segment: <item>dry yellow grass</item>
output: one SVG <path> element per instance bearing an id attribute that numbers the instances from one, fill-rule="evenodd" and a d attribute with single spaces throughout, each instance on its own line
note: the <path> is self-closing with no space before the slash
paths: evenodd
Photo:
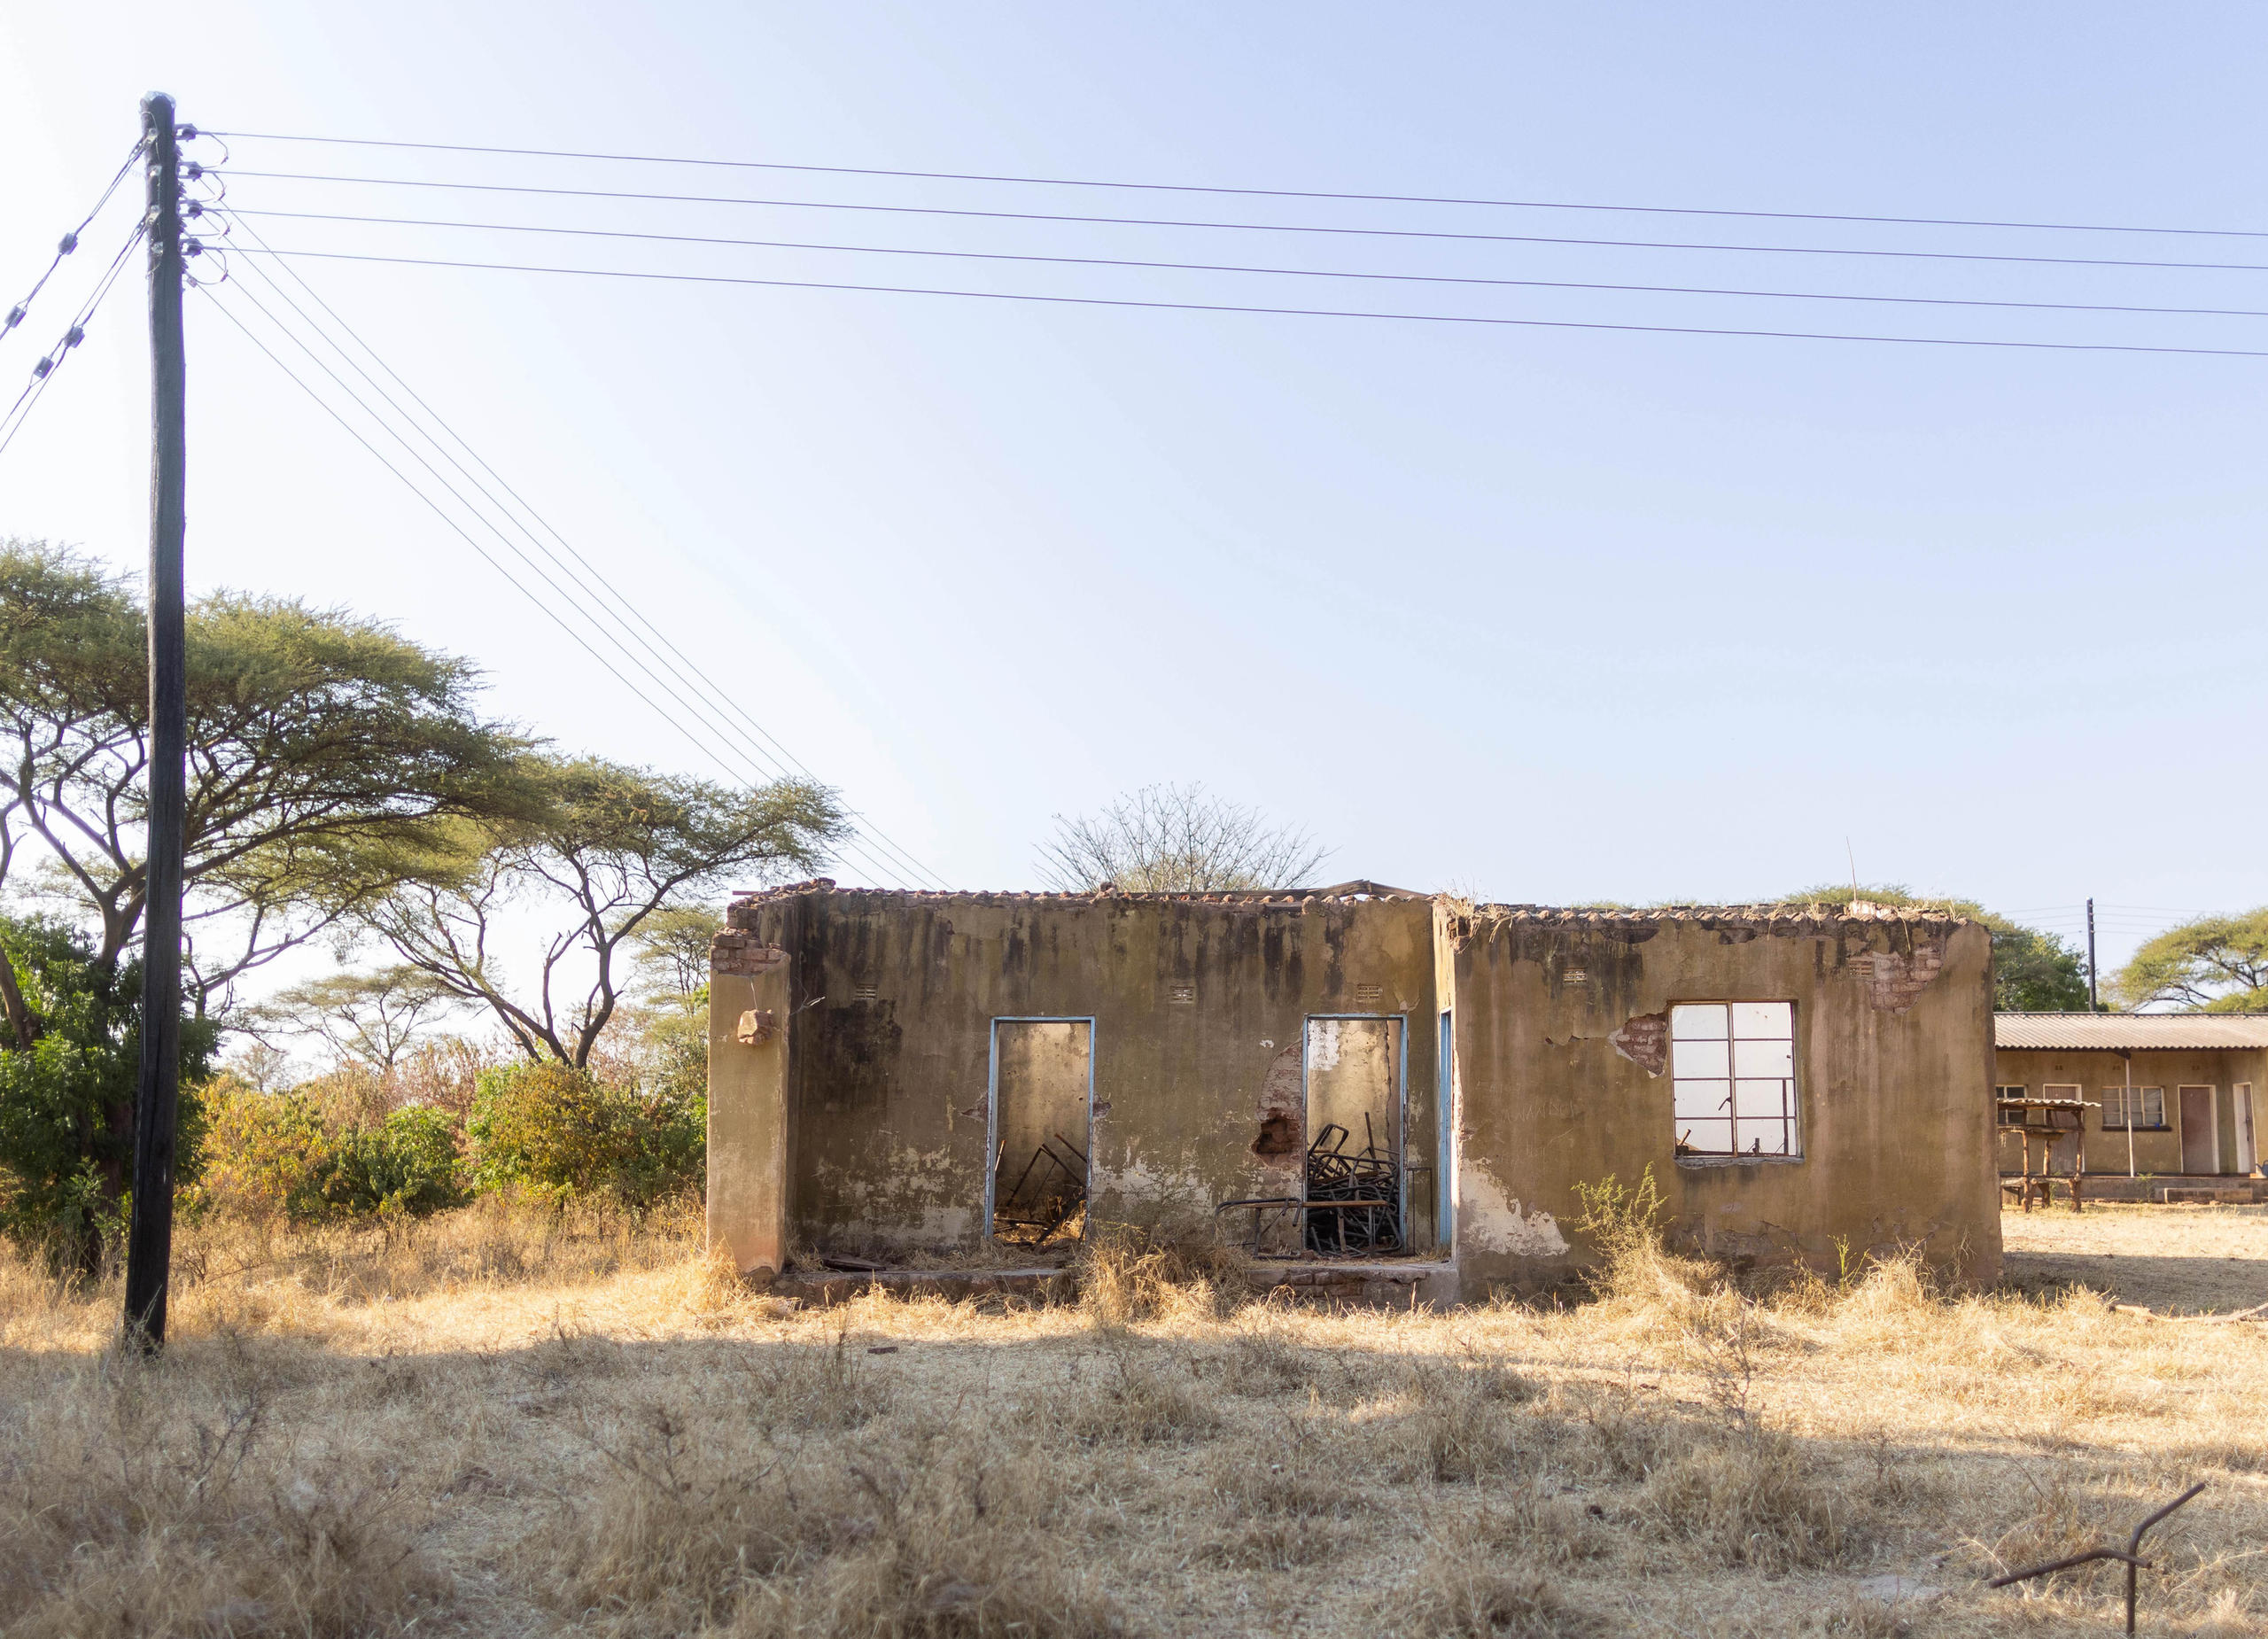
<path id="1" fill-rule="evenodd" d="M 2116 1534 L 2194 1478 L 2210 1485 L 2156 1542 L 2143 1631 L 2203 1635 L 2268 1633 L 2268 1327 L 2150 1324 L 2116 1313 L 2070 1275 L 2157 1308 L 2233 1308 L 2268 1298 L 2268 1210 L 2154 1208 L 2010 1217 L 2010 1290 L 1949 1299 L 1903 1266 L 1744 1298 L 1674 1262 L 1634 1259 L 1604 1300 L 1570 1308 L 1339 1313 L 1232 1301 L 1223 1270 L 1115 1251 L 1084 1307 L 1026 1309 L 872 1298 L 812 1314 L 748 1294 L 676 1231 L 555 1225 L 486 1208 L 402 1230 L 290 1238 L 211 1224 L 188 1232 L 167 1360 L 146 1369 L 110 1353 L 117 1293 L 61 1290 L 23 1264 L 0 1264 L 0 1630 L 9 1635 L 2047 1635 L 2117 1631 L 2117 1575 L 2101 1565 L 2019 1592 L 1981 1588 L 1998 1569 Z"/>

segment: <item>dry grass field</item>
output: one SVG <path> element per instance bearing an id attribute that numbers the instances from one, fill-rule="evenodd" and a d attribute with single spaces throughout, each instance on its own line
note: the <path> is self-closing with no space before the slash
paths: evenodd
<path id="1" fill-rule="evenodd" d="M 2196 1479 L 2210 1488 L 2154 1540 L 2141 1631 L 2204 1635 L 2268 1633 L 2268 1326 L 2152 1322 L 2113 1311 L 2101 1293 L 2161 1309 L 2231 1309 L 2268 1300 L 2268 1209 L 2117 1208 L 2009 1217 L 2009 1284 L 1992 1295 L 1942 1296 L 1902 1265 L 1759 1294 L 1727 1290 L 1697 1267 L 1635 1249 L 1597 1301 L 1428 1314 L 1329 1311 L 1230 1301 L 1204 1270 L 1122 1249 L 1095 1259 L 1078 1306 L 1037 1309 L 876 1298 L 813 1314 L 748 1294 L 696 1256 L 689 1234 L 555 1224 L 486 1207 L 394 1231 L 270 1238 L 241 1227 L 189 1231 L 167 1361 L 139 1367 L 109 1350 L 117 1292 L 66 1292 L 23 1263 L 0 1267 L 0 1629 L 12 1639 L 67 1635 L 2057 1635 L 2117 1632 L 2118 1577 L 2102 1565 L 2014 1591 L 1983 1589 L 1996 1571 L 2088 1546 Z"/>

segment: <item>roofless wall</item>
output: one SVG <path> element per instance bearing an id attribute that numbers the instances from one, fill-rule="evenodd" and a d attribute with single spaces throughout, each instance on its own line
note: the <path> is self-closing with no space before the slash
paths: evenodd
<path id="1" fill-rule="evenodd" d="M 711 1236 L 750 1270 L 821 1252 L 909 1264 L 1043 1227 L 1068 1208 L 1075 1176 L 1090 1217 L 1206 1237 L 1225 1229 L 1270 1255 L 1360 1248 L 1379 1214 L 1325 1205 L 1309 1148 L 1333 1146 L 1354 1185 L 1390 1176 L 1397 1253 L 1444 1266 L 1430 1293 L 1550 1282 L 1578 1261 L 1576 1185 L 1653 1170 L 1682 1236 L 1737 1260 L 1800 1260 L 1832 1268 L 1838 1252 L 1914 1243 L 1980 1276 L 1998 1270 L 1987 937 L 1977 926 L 1915 915 L 1775 909 L 1584 913 L 1465 906 L 1394 891 L 1269 896 L 912 894 L 803 885 L 735 903 L 713 954 L 709 1208 Z M 1307 1201 L 1292 1214 L 1218 1212 L 1225 1201 Z"/>

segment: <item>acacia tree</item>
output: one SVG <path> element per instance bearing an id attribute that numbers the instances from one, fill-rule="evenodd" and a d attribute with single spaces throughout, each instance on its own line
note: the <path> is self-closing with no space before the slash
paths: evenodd
<path id="1" fill-rule="evenodd" d="M 710 979 L 709 956 L 712 940 L 723 925 L 723 918 L 707 906 L 672 905 L 656 911 L 645 920 L 633 937 L 633 951 L 648 996 L 688 1009 L 703 999 Z"/>
<path id="2" fill-rule="evenodd" d="M 623 998 L 630 957 L 656 916 L 714 893 L 733 879 L 777 880 L 814 869 L 848 827 L 834 792 L 811 782 L 785 781 L 742 791 L 594 759 L 560 760 L 530 757 L 523 760 L 523 780 L 541 802 L 533 815 L 510 821 L 461 827 L 462 865 L 450 878 L 407 882 L 361 915 L 407 964 L 430 975 L 453 997 L 489 1008 L 525 1057 L 583 1068 Z M 515 983 L 497 954 L 500 928 L 509 919 L 540 920 L 542 927 L 533 973 Z"/>
<path id="3" fill-rule="evenodd" d="M 443 822 L 502 819 L 525 811 L 528 798 L 510 776 L 528 742 L 472 710 L 479 674 L 470 663 L 420 647 L 378 623 L 285 600 L 221 594 L 198 601 L 187 617 L 188 780 L 184 873 L 187 989 L 198 1015 L 214 1008 L 239 976 L 447 861 Z M 112 974 L 138 935 L 145 906 L 146 655 L 144 618 L 128 581 L 88 558 L 36 542 L 0 545 L 0 884 L 18 862 L 19 843 L 37 840 L 48 885 L 89 913 L 99 927 L 90 957 L 99 971 Z M 14 995 L 3 996 L 19 1046 L 37 1033 Z"/>
<path id="4" fill-rule="evenodd" d="M 184 1084 L 198 1072 L 236 979 L 381 896 L 449 862 L 443 827 L 521 812 L 526 799 L 509 776 L 526 742 L 473 711 L 474 668 L 412 643 L 379 624 L 287 601 L 220 594 L 188 610 Z M 146 656 L 144 617 L 130 582 L 89 558 L 39 543 L 0 542 L 0 887 L 20 885 L 25 868 L 65 917 L 9 933 L 0 970 L 0 1200 L 19 1228 L 38 1219 L 89 1269 L 99 1260 L 101 1227 L 123 1193 L 131 1150 L 141 986 L 138 946 L 145 907 Z M 183 1087 L 184 1155 L 198 1118 L 193 1088 Z"/>
<path id="5" fill-rule="evenodd" d="M 1200 783 L 1153 785 L 1119 797 L 1096 816 L 1054 816 L 1055 835 L 1038 850 L 1043 878 L 1067 891 L 1093 891 L 1109 885 L 1129 892 L 1217 892 L 1300 887 L 1328 852 L 1296 826 L 1270 826 L 1255 809 L 1239 806 L 1208 794 Z"/>
<path id="6" fill-rule="evenodd" d="M 2134 1009 L 2155 1003 L 2171 1003 L 2186 1010 L 2223 1012 L 2259 1010 L 2268 1006 L 2268 906 L 2233 915 L 2201 918 L 2160 934 L 2141 946 L 2115 979 L 2113 991 L 2124 1006 Z"/>
<path id="7" fill-rule="evenodd" d="M 346 972 L 329 975 L 283 990 L 243 1015 L 243 1028 L 264 1042 L 272 1037 L 315 1036 L 341 1058 L 359 1060 L 382 1075 L 390 1075 L 431 1022 L 458 1004 L 458 998 L 433 975 L 403 963 L 371 972 Z"/>

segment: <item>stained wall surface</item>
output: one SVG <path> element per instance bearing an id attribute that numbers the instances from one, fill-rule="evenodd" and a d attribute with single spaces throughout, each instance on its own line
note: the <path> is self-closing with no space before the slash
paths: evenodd
<path id="1" fill-rule="evenodd" d="M 1708 911 L 1651 914 L 1483 911 L 1444 917 L 1443 936 L 1454 950 L 1459 1162 L 1456 1250 L 1466 1295 L 1495 1281 L 1529 1286 L 1564 1269 L 1583 1251 L 1569 1221 L 1581 1213 L 1575 1185 L 1611 1176 L 1628 1185 L 1651 1169 L 1677 1236 L 1718 1257 L 1835 1267 L 1841 1254 L 1914 1245 L 1977 1279 L 1994 1278 L 2000 1263 L 1999 1201 L 1992 1140 L 1989 937 L 1982 927 L 1949 920 Z M 1680 1002 L 1781 1000 L 1794 1004 L 1800 1159 L 1690 1159 L 1678 1155 L 1667 1039 L 1668 1010 Z"/>
<path id="2" fill-rule="evenodd" d="M 789 952 L 788 1095 L 796 1147 L 787 1210 L 794 1236 L 815 1249 L 897 1257 L 975 1246 L 983 1236 L 989 1094 L 995 1019 L 1091 1019 L 1094 1077 L 1090 1215 L 1102 1220 L 1210 1228 L 1220 1200 L 1296 1192 L 1306 1141 L 1301 1048 L 1308 1016 L 1319 1014 L 1433 1014 L 1431 902 L 1422 899 L 1199 899 L 1147 896 L 942 895 L 814 889 L 733 906 L 732 928 Z M 1433 1037 L 1410 1032 L 1410 1130 L 1421 1153 L 1434 1146 Z"/>

